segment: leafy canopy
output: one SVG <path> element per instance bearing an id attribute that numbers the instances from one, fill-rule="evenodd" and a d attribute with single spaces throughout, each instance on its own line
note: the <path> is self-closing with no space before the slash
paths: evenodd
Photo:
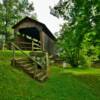
<path id="1" fill-rule="evenodd" d="M 0 5 L 0 34 L 1 34 L 5 35 L 6 39 L 7 42 L 9 40 L 9 36 L 12 36 L 10 35 L 11 31 L 11 27 L 19 20 L 23 17 L 28 15 L 29 16 L 33 17 L 34 15 L 33 11 L 34 11 L 33 3 L 29 3 L 29 1 L 27 0 L 1 0 Z"/>
<path id="2" fill-rule="evenodd" d="M 83 61 L 83 57 L 85 60 L 87 56 L 91 59 L 91 57 L 93 54 L 92 52 L 90 57 L 87 53 L 90 52 L 90 48 L 87 48 L 86 43 L 87 45 L 89 41 L 86 40 L 90 39 L 90 42 L 88 46 L 92 47 L 97 48 L 100 46 L 100 34 L 99 36 L 100 27 L 99 29 L 100 23 L 100 0 L 60 0 L 57 5 L 56 4 L 54 8 L 51 8 L 51 14 L 59 18 L 60 17 L 64 19 L 65 20 L 65 24 L 62 26 L 62 30 L 60 31 L 61 35 L 58 41 L 59 46 L 61 49 L 61 53 L 62 58 L 66 59 L 72 66 L 77 66 Z M 85 47 L 86 51 L 83 50 Z M 80 51 L 84 51 L 85 53 L 84 53 Z M 86 62 L 81 63 L 83 64 Z M 89 33 L 89 37 L 88 35 Z M 92 50 L 93 52 L 93 49 Z M 96 54 L 95 55 L 96 57 Z"/>

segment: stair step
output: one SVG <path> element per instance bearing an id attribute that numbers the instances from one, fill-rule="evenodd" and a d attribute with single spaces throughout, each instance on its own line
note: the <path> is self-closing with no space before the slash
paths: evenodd
<path id="1" fill-rule="evenodd" d="M 31 63 L 30 61 L 16 61 L 16 63 L 20 64 L 24 64 Z"/>
<path id="2" fill-rule="evenodd" d="M 25 64 L 21 65 L 23 64 L 19 65 L 22 67 L 31 67 L 33 65 L 31 64 L 27 64 L 29 63 Z"/>
<path id="3" fill-rule="evenodd" d="M 29 61 L 29 59 L 27 58 L 16 58 L 13 60 L 18 61 Z"/>
<path id="4" fill-rule="evenodd" d="M 13 60 L 20 61 L 33 61 L 29 58 L 16 58 Z"/>
<path id="5" fill-rule="evenodd" d="M 39 81 L 43 81 L 47 79 L 47 75 L 46 74 L 44 75 L 40 78 L 39 77 Z"/>
<path id="6" fill-rule="evenodd" d="M 13 59 L 12 58 L 11 63 L 13 66 L 13 62 L 14 62 L 16 66 L 24 66 L 22 65 L 30 66 L 31 65 L 32 67 L 31 63 L 32 65 L 31 61 L 25 61 Z"/>
<path id="7" fill-rule="evenodd" d="M 24 65 L 26 63 L 20 62 L 16 62 L 16 64 L 20 65 Z"/>
<path id="8" fill-rule="evenodd" d="M 34 70 L 34 68 L 33 67 L 29 67 L 24 70 L 31 71 L 29 70 Z"/>
<path id="9" fill-rule="evenodd" d="M 36 70 L 35 73 L 37 74 L 41 72 L 41 70 Z"/>
<path id="10" fill-rule="evenodd" d="M 39 77 L 43 75 L 45 73 L 41 72 L 39 74 L 38 72 L 35 76 L 35 77 Z"/>
<path id="11" fill-rule="evenodd" d="M 35 73 L 34 70 L 31 70 L 27 72 L 30 74 L 34 74 Z"/>
<path id="12" fill-rule="evenodd" d="M 31 71 L 25 71 L 27 74 L 33 78 L 34 78 L 34 74 L 35 74 L 34 70 L 29 70 Z"/>
<path id="13" fill-rule="evenodd" d="M 44 70 L 40 69 L 35 69 L 36 67 L 40 68 L 38 67 L 39 65 L 35 63 L 31 63 L 34 62 L 30 59 L 26 58 L 18 58 L 10 60 L 13 61 L 11 63 L 13 64 L 14 61 L 14 65 L 19 68 L 21 69 L 27 74 L 33 78 L 39 81 L 45 81 L 43 80 L 47 79 L 47 75 Z M 43 55 L 45 55 L 41 52 L 35 53 L 34 51 L 34 55 L 33 53 L 32 57 L 33 55 L 41 57 Z M 39 62 L 38 61 L 38 63 L 39 63 Z M 40 66 L 41 66 L 41 65 L 40 64 Z"/>

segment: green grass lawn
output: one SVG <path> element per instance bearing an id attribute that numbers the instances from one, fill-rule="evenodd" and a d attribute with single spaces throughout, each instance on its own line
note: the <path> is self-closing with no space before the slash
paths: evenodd
<path id="1" fill-rule="evenodd" d="M 40 83 L 34 80 L 28 76 L 23 72 L 21 70 L 17 70 L 17 69 L 10 66 L 10 61 L 12 57 L 12 52 L 10 51 L 0 51 L 0 100 L 100 100 L 100 69 L 64 69 L 58 68 L 54 66 L 51 66 L 48 80 L 42 83 Z M 16 55 L 18 58 L 21 55 L 18 51 Z"/>

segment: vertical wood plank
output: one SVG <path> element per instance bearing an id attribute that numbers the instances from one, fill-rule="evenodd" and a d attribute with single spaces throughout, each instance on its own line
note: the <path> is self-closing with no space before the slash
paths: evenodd
<path id="1" fill-rule="evenodd" d="M 45 51 L 44 44 L 44 32 L 42 31 L 40 36 L 41 38 L 41 46 L 43 51 Z"/>
<path id="2" fill-rule="evenodd" d="M 12 44 L 13 56 L 13 66 L 15 66 L 15 48 L 13 44 Z"/>
<path id="3" fill-rule="evenodd" d="M 46 68 L 48 71 L 49 63 L 49 59 L 47 51 L 46 53 Z"/>
<path id="4" fill-rule="evenodd" d="M 34 40 L 32 40 L 32 51 L 34 51 Z"/>
<path id="5" fill-rule="evenodd" d="M 48 77 L 49 75 L 49 56 L 47 52 L 46 53 L 46 71 Z"/>

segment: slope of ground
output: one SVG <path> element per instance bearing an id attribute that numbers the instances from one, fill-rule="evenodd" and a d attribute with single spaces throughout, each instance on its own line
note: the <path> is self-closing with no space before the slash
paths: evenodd
<path id="1" fill-rule="evenodd" d="M 10 61 L 12 57 L 12 52 L 10 51 L 0 51 L 0 100 L 100 100 L 99 90 L 100 86 L 100 70 L 98 69 L 94 71 L 93 70 L 91 75 L 91 70 L 89 71 L 80 71 L 76 70 L 76 72 L 71 69 L 66 69 L 62 70 L 61 68 L 53 67 L 51 69 L 49 75 L 50 73 L 50 75 L 47 81 L 43 83 L 40 83 L 34 80 L 28 76 L 23 72 L 20 70 L 18 70 L 10 65 Z M 21 55 L 18 51 L 16 55 L 19 56 Z M 86 72 L 88 73 L 88 75 L 83 73 Z M 77 73 L 80 72 L 81 74 Z"/>

